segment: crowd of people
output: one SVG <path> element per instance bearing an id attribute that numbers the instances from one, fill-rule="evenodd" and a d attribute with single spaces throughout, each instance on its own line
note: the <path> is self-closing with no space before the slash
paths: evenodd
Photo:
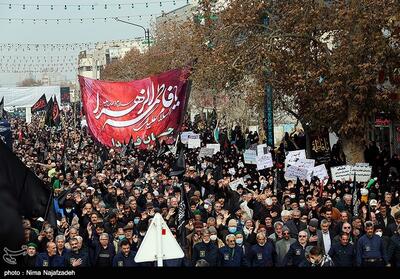
<path id="1" fill-rule="evenodd" d="M 14 137 L 13 152 L 44 181 L 54 189 L 54 204 L 58 221 L 54 226 L 40 218 L 22 219 L 28 253 L 18 259 L 18 265 L 25 267 L 48 267 L 155 266 L 155 262 L 137 263 L 134 259 L 155 213 L 160 213 L 186 255 L 182 259 L 164 260 L 164 266 L 280 267 L 288 266 L 299 267 L 322 266 L 346 267 L 357 266 L 400 266 L 400 244 L 399 159 L 395 157 L 374 161 L 382 154 L 374 149 L 375 158 L 367 157 L 374 165 L 373 180 L 367 190 L 366 183 L 357 183 L 357 209 L 354 208 L 352 181 L 329 181 L 324 187 L 316 176 L 309 181 L 286 181 L 283 175 L 285 152 L 300 148 L 305 141 L 303 134 L 286 135 L 278 147 L 273 151 L 274 167 L 258 171 L 254 164 L 244 164 L 243 151 L 260 142 L 258 134 L 243 130 L 238 126 L 231 131 L 220 129 L 218 139 L 222 150 L 211 157 L 198 158 L 200 148 L 189 149 L 183 145 L 186 165 L 183 176 L 171 175 L 177 156 L 172 151 L 161 154 L 155 146 L 146 150 L 134 148 L 104 148 L 88 135 L 86 128 L 74 123 L 69 114 L 62 114 L 62 127 L 45 129 L 37 116 L 33 116 L 32 123 L 27 124 L 21 119 L 10 120 Z M 199 133 L 203 146 L 216 140 L 212 125 L 186 120 L 181 130 Z M 183 230 L 179 229 L 179 205 L 187 198 L 188 209 Z M 243 177 L 245 183 L 232 190 L 228 183 Z"/>

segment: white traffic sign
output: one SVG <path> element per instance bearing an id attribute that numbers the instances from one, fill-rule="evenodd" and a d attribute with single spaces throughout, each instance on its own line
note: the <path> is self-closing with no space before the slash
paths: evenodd
<path id="1" fill-rule="evenodd" d="M 158 266 L 163 266 L 163 260 L 183 258 L 184 257 L 184 253 L 176 240 L 162 217 L 159 213 L 156 213 L 150 225 L 135 257 L 135 262 L 146 262 L 157 261 Z"/>

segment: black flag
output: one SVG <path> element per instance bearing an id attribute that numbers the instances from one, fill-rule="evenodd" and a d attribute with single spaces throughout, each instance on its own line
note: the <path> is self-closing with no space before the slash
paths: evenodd
<path id="1" fill-rule="evenodd" d="M 39 111 L 43 111 L 46 110 L 47 102 L 45 94 L 43 94 L 39 99 L 31 108 L 31 112 L 34 113 Z"/>
<path id="2" fill-rule="evenodd" d="M 353 216 L 358 216 L 358 210 L 357 193 L 356 174 L 354 171 L 353 186 Z"/>
<path id="3" fill-rule="evenodd" d="M 52 121 L 55 127 L 59 125 L 61 121 L 60 116 L 60 109 L 55 95 L 54 100 L 54 102 L 52 110 Z"/>
<path id="4" fill-rule="evenodd" d="M 45 120 L 45 124 L 50 127 L 50 125 L 51 127 L 53 122 L 52 119 L 53 105 L 54 103 L 52 98 L 51 97 L 48 103 L 47 102 L 46 111 Z"/>
<path id="5" fill-rule="evenodd" d="M 169 151 L 169 149 L 164 140 L 160 145 L 159 139 L 157 138 L 156 137 L 156 142 L 157 156 L 155 157 L 159 158 L 160 157 Z"/>
<path id="6" fill-rule="evenodd" d="M 177 228 L 178 236 L 179 234 L 180 244 L 183 246 L 185 246 L 186 239 L 185 220 L 189 220 L 191 218 L 191 214 L 189 205 L 186 192 L 183 186 L 182 182 L 180 188 L 181 193 L 181 197 L 178 209 Z"/>
<path id="7" fill-rule="evenodd" d="M 177 158 L 172 170 L 169 175 L 172 176 L 177 176 L 180 178 L 182 177 L 186 170 L 186 165 L 185 160 L 184 151 L 182 148 L 179 153 L 179 154 L 178 158 Z"/>
<path id="8" fill-rule="evenodd" d="M 20 245 L 23 241 L 23 232 L 21 220 L 21 215 L 27 218 L 38 217 L 43 217 L 51 222 L 52 225 L 55 226 L 55 214 L 52 197 L 51 187 L 46 186 L 31 170 L 27 168 L 9 148 L 0 140 L 0 218 L 2 221 L 0 228 L 0 248 L 7 246 L 10 249 L 20 248 Z M 0 253 L 4 252 L 1 248 Z"/>
<path id="9" fill-rule="evenodd" d="M 1 120 L 4 116 L 4 97 L 3 97 L 0 103 L 0 118 Z"/>

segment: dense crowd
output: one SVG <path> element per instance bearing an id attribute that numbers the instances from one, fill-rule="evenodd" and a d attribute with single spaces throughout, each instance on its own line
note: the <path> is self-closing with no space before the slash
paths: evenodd
<path id="1" fill-rule="evenodd" d="M 305 147 L 305 135 L 300 131 L 286 135 L 272 152 L 275 166 L 258 172 L 253 164 L 244 164 L 243 151 L 259 143 L 259 135 L 235 126 L 231 131 L 221 128 L 215 136 L 215 122 L 199 119 L 194 122 L 185 121 L 182 130 L 199 133 L 203 146 L 218 139 L 222 150 L 211 157 L 198 158 L 200 148 L 190 149 L 183 145 L 186 167 L 183 177 L 171 176 L 177 155 L 173 152 L 160 153 L 156 147 L 143 150 L 120 147 L 104 149 L 88 135 L 87 128 L 75 123 L 70 116 L 63 114 L 62 127 L 46 129 L 36 115 L 28 126 L 23 120 L 16 119 L 10 120 L 14 136 L 14 152 L 44 181 L 53 187 L 57 222 L 55 227 L 40 218 L 22 219 L 28 253 L 19 259 L 19 265 L 27 267 L 130 266 L 154 266 L 156 262 L 136 263 L 134 258 L 143 240 L 152 217 L 156 212 L 160 213 L 185 253 L 184 259 L 164 260 L 164 266 L 247 266 L 251 267 L 284 266 L 400 266 L 400 250 L 399 159 L 372 144 L 366 148 L 366 158 L 373 167 L 373 180 L 369 183 L 357 183 L 357 208 L 353 199 L 353 183 L 329 179 L 325 186 L 316 176 L 309 181 L 286 181 L 283 175 L 285 152 Z M 185 195 L 190 213 L 186 215 L 183 231 L 178 229 L 178 210 Z M 330 166 L 345 163 L 339 142 L 332 150 Z M 245 183 L 232 190 L 228 183 L 242 177 Z"/>

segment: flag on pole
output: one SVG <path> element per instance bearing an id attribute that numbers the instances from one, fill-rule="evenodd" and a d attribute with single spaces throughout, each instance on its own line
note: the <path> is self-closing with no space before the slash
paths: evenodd
<path id="1" fill-rule="evenodd" d="M 43 94 L 39 99 L 31 108 L 31 112 L 33 113 L 41 111 L 45 111 L 46 110 L 47 102 L 45 94 Z"/>
<path id="2" fill-rule="evenodd" d="M 50 98 L 49 102 L 47 104 L 46 108 L 45 121 L 45 125 L 49 126 L 50 128 L 52 125 L 52 119 L 53 105 L 54 103 L 52 98 Z"/>
<path id="3" fill-rule="evenodd" d="M 60 115 L 60 109 L 55 95 L 54 100 L 54 102 L 52 110 L 52 121 L 55 126 L 61 125 L 60 124 L 61 120 Z"/>
<path id="4" fill-rule="evenodd" d="M 358 214 L 358 208 L 357 195 L 356 178 L 356 174 L 354 171 L 353 186 L 353 216 L 357 216 Z"/>
<path id="5" fill-rule="evenodd" d="M 3 97 L 0 103 L 0 118 L 1 120 L 4 116 L 4 97 Z"/>

